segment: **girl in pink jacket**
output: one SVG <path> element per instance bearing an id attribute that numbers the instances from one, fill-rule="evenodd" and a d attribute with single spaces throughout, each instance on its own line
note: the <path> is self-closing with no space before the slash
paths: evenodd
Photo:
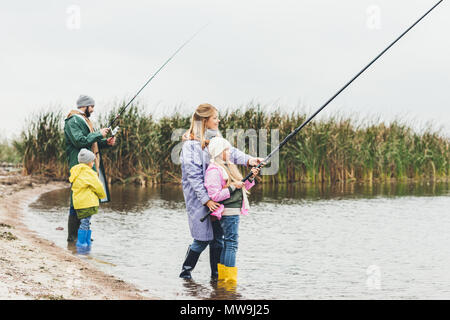
<path id="1" fill-rule="evenodd" d="M 261 169 L 253 168 L 252 170 L 253 176 L 244 183 L 242 181 L 243 178 L 236 165 L 230 162 L 230 151 L 231 145 L 225 138 L 219 137 L 211 138 L 208 148 L 210 156 L 210 163 L 205 173 L 205 186 L 211 200 L 221 203 L 220 207 L 210 215 L 219 218 L 224 235 L 224 246 L 221 253 L 220 262 L 218 265 L 219 280 L 224 280 L 236 282 L 237 278 L 236 255 L 238 246 L 238 227 L 240 218 L 240 214 L 247 215 L 249 209 L 248 194 L 248 190 L 255 185 L 254 179 Z"/>

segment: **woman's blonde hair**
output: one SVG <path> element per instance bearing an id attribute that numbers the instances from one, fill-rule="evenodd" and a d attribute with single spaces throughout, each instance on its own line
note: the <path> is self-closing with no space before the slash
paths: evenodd
<path id="1" fill-rule="evenodd" d="M 200 141 L 203 150 L 208 143 L 209 142 L 205 139 L 206 123 L 209 118 L 213 116 L 218 112 L 216 108 L 210 104 L 205 103 L 198 106 L 191 119 L 191 125 L 189 129 L 182 137 L 186 140 L 196 140 Z"/>

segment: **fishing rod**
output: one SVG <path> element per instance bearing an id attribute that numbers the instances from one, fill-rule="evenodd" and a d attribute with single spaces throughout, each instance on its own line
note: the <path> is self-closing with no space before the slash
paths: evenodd
<path id="1" fill-rule="evenodd" d="M 382 51 L 368 64 L 349 81 L 339 90 L 313 114 L 304 122 L 287 136 L 265 159 L 256 166 L 256 168 L 260 168 L 277 152 L 293 137 L 315 117 L 319 113 L 341 93 L 355 80 L 396 43 L 407 33 L 423 19 L 444 0 L 440 0 L 430 9 L 413 24 L 408 28 L 397 38 L 387 47 Z M 246 177 L 241 180 L 244 182 L 250 178 L 253 174 L 251 171 Z M 199 220 L 202 222 L 213 212 L 208 212 L 209 213 Z"/>
<path id="2" fill-rule="evenodd" d="M 108 127 L 111 132 L 113 137 L 118 131 L 119 127 L 117 127 L 112 130 L 112 127 L 114 124 L 120 117 L 123 113 L 135 99 L 140 93 L 153 79 L 175 56 L 180 51 L 190 42 L 192 41 L 194 37 L 204 29 L 209 23 L 202 27 L 197 31 L 187 40 L 163 63 L 160 67 L 148 80 L 133 97 L 121 110 L 111 122 Z"/>

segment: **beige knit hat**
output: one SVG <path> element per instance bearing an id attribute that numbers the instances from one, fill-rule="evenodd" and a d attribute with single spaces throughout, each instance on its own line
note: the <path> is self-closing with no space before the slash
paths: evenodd
<path id="1" fill-rule="evenodd" d="M 232 147 L 229 141 L 221 137 L 215 137 L 210 140 L 210 141 L 208 145 L 208 149 L 210 156 L 211 160 L 215 158 L 223 152 L 226 148 L 230 148 Z"/>

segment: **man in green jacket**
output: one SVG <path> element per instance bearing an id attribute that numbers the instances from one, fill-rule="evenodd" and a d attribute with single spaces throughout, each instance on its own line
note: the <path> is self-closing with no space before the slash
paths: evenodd
<path id="1" fill-rule="evenodd" d="M 64 130 L 66 143 L 66 152 L 69 164 L 69 171 L 74 166 L 78 164 L 78 153 L 83 148 L 91 150 L 96 156 L 93 169 L 98 172 L 102 169 L 101 160 L 100 149 L 108 147 L 114 146 L 117 138 L 113 137 L 106 139 L 109 129 L 105 128 L 95 131 L 89 117 L 94 112 L 95 102 L 91 97 L 82 94 L 77 101 L 77 110 L 72 110 L 65 120 Z M 68 221 L 68 242 L 72 242 L 76 240 L 80 221 L 77 217 L 73 204 L 72 196 L 71 194 L 70 205 L 70 209 Z"/>

